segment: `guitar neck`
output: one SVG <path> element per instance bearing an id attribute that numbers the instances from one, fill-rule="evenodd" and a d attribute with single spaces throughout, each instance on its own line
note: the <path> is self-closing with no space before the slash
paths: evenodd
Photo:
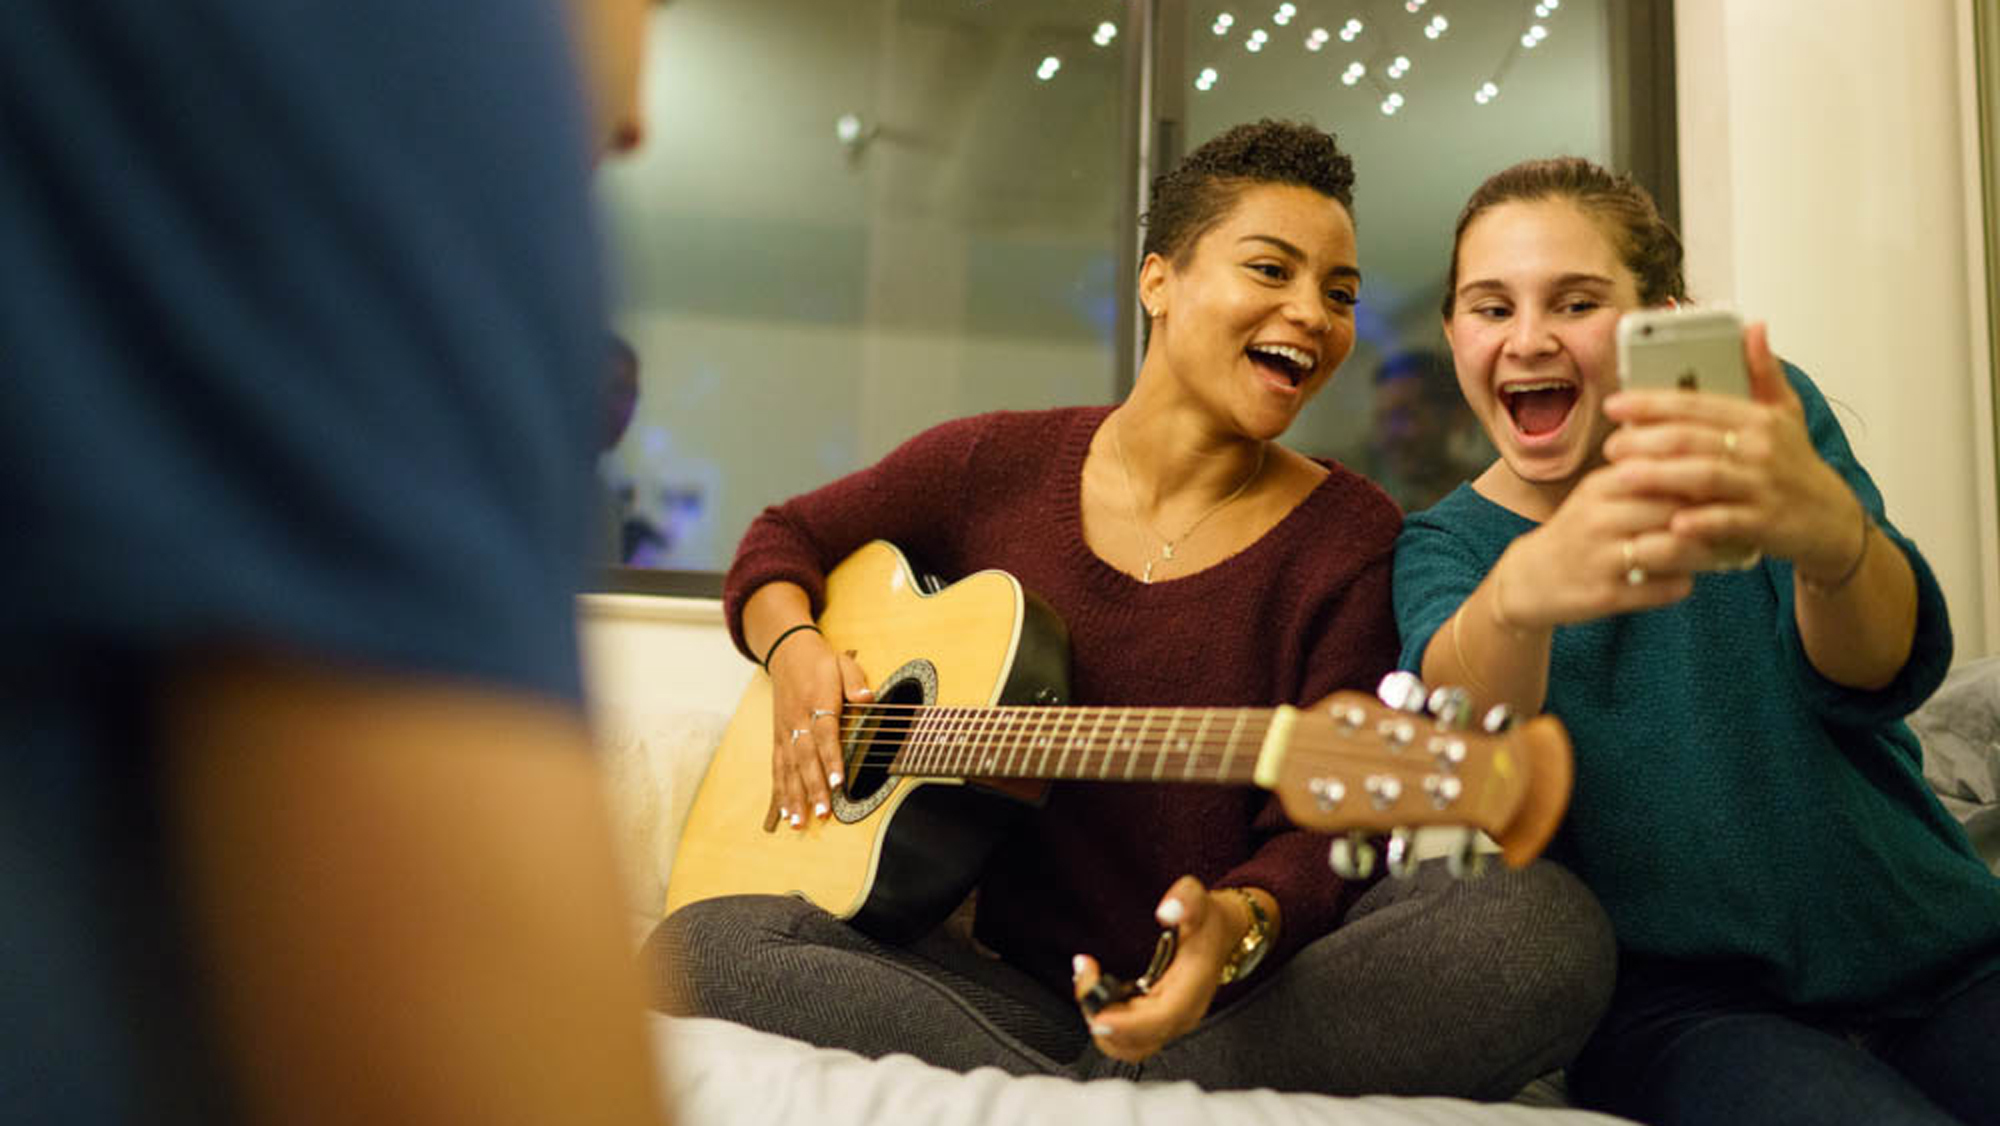
<path id="1" fill-rule="evenodd" d="M 1012 707 L 977 707 L 850 706 L 849 715 L 859 723 L 857 730 L 870 744 L 899 746 L 889 767 L 891 773 L 918 776 L 1247 784 L 1256 781 L 1257 763 L 1269 740 L 1283 740 L 1292 708 Z"/>

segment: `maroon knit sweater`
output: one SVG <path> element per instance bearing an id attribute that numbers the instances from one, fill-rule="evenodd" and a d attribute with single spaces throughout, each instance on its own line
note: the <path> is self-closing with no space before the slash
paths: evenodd
<path id="1" fill-rule="evenodd" d="M 874 466 L 763 512 L 746 533 L 726 581 L 725 611 L 740 649 L 742 603 L 760 586 L 779 579 L 799 584 L 822 609 L 825 572 L 869 539 L 888 539 L 941 575 L 955 578 L 987 567 L 1007 570 L 1054 606 L 1068 627 L 1072 653 L 1071 703 L 1093 705 L 1267 706 L 1310 703 L 1339 688 L 1371 689 L 1398 657 L 1390 598 L 1391 558 L 1401 514 L 1376 485 L 1332 462 L 1326 480 L 1265 536 L 1240 553 L 1199 573 L 1146 585 L 1106 564 L 1085 544 L 1080 511 L 1082 465 L 1091 440 L 1110 407 L 983 415 L 947 423 L 915 437 Z M 1327 868 L 1328 837 L 1293 828 L 1272 795 L 1247 787 L 1066 782 L 1053 785 L 1046 805 L 1001 849 L 981 884 L 976 930 L 979 939 L 1049 986 L 1067 992 L 1072 954 L 1089 953 L 1126 977 L 1143 969 L 1157 933 L 1153 910 L 1173 879 L 1191 873 L 1210 886 L 1258 886 L 1271 892 L 1282 907 L 1282 931 L 1265 970 L 1333 928 L 1352 894 Z"/>

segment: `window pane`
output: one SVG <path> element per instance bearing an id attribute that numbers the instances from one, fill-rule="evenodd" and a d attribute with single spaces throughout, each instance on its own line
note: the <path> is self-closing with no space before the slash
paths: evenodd
<path id="1" fill-rule="evenodd" d="M 1120 145 L 1126 46 L 1118 0 L 672 0 L 653 14 L 646 147 L 603 174 L 611 241 L 622 261 L 619 330 L 640 355 L 641 389 L 632 423 L 606 461 L 607 488 L 630 497 L 616 551 L 637 565 L 722 570 L 746 524 L 762 507 L 871 462 L 930 423 L 979 411 L 1108 401 L 1114 389 L 1119 231 L 1131 219 Z"/>

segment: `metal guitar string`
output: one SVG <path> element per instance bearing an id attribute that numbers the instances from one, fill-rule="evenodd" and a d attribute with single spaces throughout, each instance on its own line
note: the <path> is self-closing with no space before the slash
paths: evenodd
<path id="1" fill-rule="evenodd" d="M 1184 778 L 1200 772 L 1204 755 L 1219 755 L 1217 769 L 1233 755 L 1253 764 L 1268 726 L 1270 708 L 1183 708 L 1178 715 L 1140 714 L 1137 725 L 1126 728 L 1136 709 L 1124 706 L 1065 706 L 1056 725 L 1073 716 L 1066 734 L 1042 729 L 1024 738 L 1020 731 L 996 731 L 995 725 L 1036 716 L 1036 707 L 991 707 L 918 704 L 880 704 L 844 711 L 840 725 L 841 743 L 862 747 L 856 768 L 890 768 L 910 744 L 924 718 L 936 715 L 950 718 L 920 735 L 927 740 L 964 735 L 967 745 L 920 748 L 918 754 L 933 753 L 949 760 L 1005 753 L 1011 768 L 1002 774 L 1017 776 L 1011 767 L 1016 756 L 1041 756 L 1077 754 L 1081 763 L 1103 758 L 1105 767 L 1118 755 L 1137 762 L 1148 756 L 1171 760 Z M 1383 738 L 1370 727 L 1332 736 L 1309 730 L 1295 731 L 1290 743 L 1303 752 L 1332 755 L 1335 760 L 1389 765 L 1380 749 L 1353 749 L 1359 741 L 1378 742 Z M 1240 717 L 1250 721 L 1234 730 L 1185 735 L 1164 746 L 1142 746 L 1148 739 L 1165 739 L 1177 720 L 1206 715 Z M 946 725 L 962 719 L 987 725 L 983 730 L 956 732 Z M 1117 719 L 1106 745 L 1097 742 L 1104 723 Z M 977 776 L 989 772 L 959 768 L 949 773 Z M 1452 732 L 1452 736 L 1478 742 L 1472 732 Z M 1087 723 L 1090 735 L 1076 739 Z M 1009 744 L 1002 749 L 989 745 L 996 741 Z"/>

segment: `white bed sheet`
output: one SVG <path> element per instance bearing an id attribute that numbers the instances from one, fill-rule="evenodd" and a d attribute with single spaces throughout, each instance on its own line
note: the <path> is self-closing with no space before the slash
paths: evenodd
<path id="1" fill-rule="evenodd" d="M 988 1067 L 960 1075 L 901 1055 L 871 1061 L 850 1052 L 822 1048 L 716 1019 L 653 1017 L 662 1076 L 683 1126 L 768 1126 L 793 1122 L 824 1126 L 1273 1126 L 1611 1126 L 1622 1120 L 1586 1112 L 1436 1098 L 1373 1097 L 1345 1099 L 1264 1090 L 1208 1093 L 1189 1083 L 1137 1083 L 1127 1080 L 1074 1081 L 1051 1077 L 1016 1077 Z"/>

